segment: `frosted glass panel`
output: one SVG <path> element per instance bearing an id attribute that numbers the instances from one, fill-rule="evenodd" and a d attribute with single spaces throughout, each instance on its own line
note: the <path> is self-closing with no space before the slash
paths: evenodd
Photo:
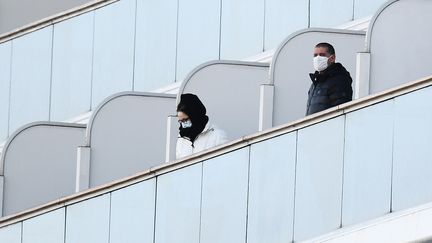
<path id="1" fill-rule="evenodd" d="M 203 169 L 202 203 L 201 218 L 201 228 L 200 243 L 208 243 L 231 242 L 240 243 L 246 241 L 246 225 L 247 203 L 248 177 L 249 153 L 249 148 L 245 148 L 204 162 Z"/>
<path id="2" fill-rule="evenodd" d="M 177 61 L 177 70 L 176 81 L 182 81 L 189 72 L 198 65 L 210 60 L 219 59 L 220 15 L 220 0 L 208 0 L 204 1 L 200 0 L 179 0 L 178 38 Z"/>
<path id="3" fill-rule="evenodd" d="M 384 11 L 375 19 L 374 23 L 369 25 L 369 30 L 368 35 L 369 39 L 367 44 L 371 57 L 370 61 L 369 90 L 371 94 L 390 89 L 431 75 L 430 57 L 432 56 L 432 33 L 429 28 L 429 24 L 432 11 L 432 1 L 428 0 L 417 0 L 397 1 L 390 1 Z M 409 55 L 402 55 L 393 51 L 401 46 L 404 46 L 404 53 L 409 53 Z"/>
<path id="4" fill-rule="evenodd" d="M 344 117 L 339 117 L 302 129 L 298 131 L 296 181 L 295 204 L 294 237 L 294 241 L 299 241 L 314 237 L 331 231 L 336 229 L 340 226 L 341 220 L 342 179 L 344 131 Z"/>
<path id="5" fill-rule="evenodd" d="M 310 27 L 336 27 L 347 22 L 351 21 L 353 18 L 353 0 L 310 0 Z"/>
<path id="6" fill-rule="evenodd" d="M 110 239 L 110 243 L 148 243 L 153 242 L 155 206 L 155 179 L 151 179 L 113 192 L 111 200 Z"/>
<path id="7" fill-rule="evenodd" d="M 66 243 L 107 243 L 109 239 L 109 228 L 110 206 L 110 194 L 105 194 L 105 195 L 90 199 L 67 207 L 66 210 L 67 215 L 66 222 Z"/>
<path id="8" fill-rule="evenodd" d="M 432 88 L 429 87 L 400 97 L 395 98 L 395 121 L 393 159 L 393 181 L 392 210 L 400 210 L 415 206 L 432 201 L 432 188 L 430 185 L 432 181 L 431 177 L 432 171 L 432 155 L 431 151 L 432 137 L 432 103 L 429 101 L 432 96 Z"/>
<path id="9" fill-rule="evenodd" d="M 51 120 L 60 121 L 69 119 L 90 110 L 91 102 L 91 89 L 92 59 L 93 37 L 93 31 L 94 11 L 86 14 L 64 21 L 54 25 L 53 55 L 52 80 Z"/>
<path id="10" fill-rule="evenodd" d="M 50 83 L 51 75 L 51 60 L 52 38 L 52 27 L 46 27 L 46 28 L 33 32 L 29 34 L 13 40 L 12 53 L 12 64 L 10 121 L 9 132 L 12 133 L 19 127 L 28 123 L 39 120 L 49 120 Z"/>
<path id="11" fill-rule="evenodd" d="M 378 217 L 390 212 L 391 184 L 392 155 L 393 133 L 393 100 L 379 104 L 350 113 L 346 115 L 345 157 L 344 162 L 344 174 L 342 224 L 344 226 L 357 223 Z"/>
<path id="12" fill-rule="evenodd" d="M 308 27 L 309 21 L 308 17 L 309 15 L 309 0 L 265 0 L 265 32 L 264 49 L 267 51 L 278 47 L 284 39 L 288 37 L 292 33 L 298 30 Z"/>
<path id="13" fill-rule="evenodd" d="M 294 195 L 295 169 L 296 157 L 296 131 L 276 138 L 252 145 L 251 148 L 250 169 L 249 190 L 247 243 L 265 243 L 267 242 L 278 243 L 292 242 Z"/>
<path id="14" fill-rule="evenodd" d="M 9 109 L 9 99 L 10 85 L 11 49 L 11 42 L 8 42 L 0 44 L 0 143 L 5 140 L 8 136 Z"/>
<path id="15" fill-rule="evenodd" d="M 92 102 L 92 108 L 96 107 L 102 100 L 116 92 L 133 90 L 133 83 L 134 39 L 135 23 L 135 0 L 122 0 L 105 7 L 96 10 L 95 15 L 93 77 Z"/>
<path id="16" fill-rule="evenodd" d="M 24 221 L 23 224 L 23 239 L 22 243 L 60 243 L 64 242 L 65 226 L 65 207 L 57 210 L 41 215 L 35 217 Z"/>
<path id="17" fill-rule="evenodd" d="M 195 165 L 172 172 L 158 177 L 156 217 L 156 243 L 169 243 L 173 242 L 180 243 L 199 243 L 200 216 L 202 164 L 200 163 Z"/>
<path id="18" fill-rule="evenodd" d="M 177 19 L 177 0 L 161 0 L 157 1 L 147 0 L 137 0 L 136 45 L 135 51 L 134 88 L 135 91 L 149 91 L 169 84 L 175 82 L 175 70 Z"/>
<path id="19" fill-rule="evenodd" d="M 22 224 L 21 223 L 17 223 L 12 225 L 0 228 L 0 242 L 9 243 L 21 243 L 21 228 Z"/>
<path id="20" fill-rule="evenodd" d="M 356 19 L 371 16 L 375 14 L 381 6 L 387 2 L 389 1 L 387 0 L 355 0 L 354 3 L 354 18 Z"/>
<path id="21" fill-rule="evenodd" d="M 222 0 L 221 35 L 220 59 L 242 59 L 259 53 L 263 51 L 264 9 L 264 0 Z"/>

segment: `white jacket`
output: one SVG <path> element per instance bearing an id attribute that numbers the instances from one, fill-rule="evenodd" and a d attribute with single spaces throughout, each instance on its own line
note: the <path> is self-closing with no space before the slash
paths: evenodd
<path id="1" fill-rule="evenodd" d="M 208 122 L 204 129 L 196 138 L 194 142 L 193 147 L 191 142 L 188 138 L 182 137 L 177 138 L 176 154 L 176 159 L 180 158 L 214 147 L 224 143 L 228 141 L 225 132 L 212 125 Z"/>

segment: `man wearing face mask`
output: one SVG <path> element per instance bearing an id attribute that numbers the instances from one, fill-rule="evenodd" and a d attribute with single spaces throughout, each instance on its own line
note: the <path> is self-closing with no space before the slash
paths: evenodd
<path id="1" fill-rule="evenodd" d="M 177 141 L 176 152 L 176 158 L 184 157 L 210 148 L 227 142 L 226 134 L 221 130 L 210 124 L 208 116 L 206 114 L 206 108 L 196 95 L 192 94 L 182 94 L 181 99 L 177 107 L 178 122 L 180 123 L 179 132 L 179 137 Z"/>
<path id="2" fill-rule="evenodd" d="M 341 104 L 352 100 L 352 79 L 348 71 L 339 63 L 335 62 L 336 57 L 334 47 L 328 43 L 320 43 L 315 46 L 314 51 L 313 65 L 316 71 L 309 74 L 312 81 L 308 94 L 306 116 Z"/>

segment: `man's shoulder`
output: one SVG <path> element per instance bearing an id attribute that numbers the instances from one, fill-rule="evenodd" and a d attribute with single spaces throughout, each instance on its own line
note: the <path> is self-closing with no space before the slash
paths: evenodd
<path id="1" fill-rule="evenodd" d="M 336 82 L 352 82 L 352 79 L 350 74 L 345 68 L 342 64 L 338 63 L 334 63 L 335 67 L 332 70 L 327 79 Z"/>

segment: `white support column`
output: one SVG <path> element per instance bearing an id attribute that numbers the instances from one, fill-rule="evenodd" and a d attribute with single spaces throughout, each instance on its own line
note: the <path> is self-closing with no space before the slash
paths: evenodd
<path id="1" fill-rule="evenodd" d="M 0 177 L 0 217 L 4 216 L 3 215 L 3 210 L 4 192 L 3 194 L 4 190 L 4 177 L 2 174 Z"/>
<path id="2" fill-rule="evenodd" d="M 273 125 L 273 106 L 274 90 L 274 86 L 272 85 L 261 85 L 260 88 L 260 97 L 259 118 L 259 131 L 263 131 L 263 130 L 271 128 Z"/>
<path id="3" fill-rule="evenodd" d="M 166 148 L 166 157 L 165 162 L 169 162 L 172 161 L 176 159 L 176 145 L 178 134 L 178 121 L 177 116 L 171 115 L 169 115 L 167 121 L 167 127 Z"/>
<path id="4" fill-rule="evenodd" d="M 77 150 L 77 157 L 76 178 L 76 183 L 75 192 L 79 192 L 90 188 L 90 156 L 91 148 L 86 146 L 79 146 Z"/>
<path id="5" fill-rule="evenodd" d="M 360 52 L 362 53 L 357 53 L 356 60 L 356 75 L 355 80 L 354 97 L 352 98 L 356 99 L 364 97 L 368 95 L 369 95 L 370 73 L 370 53 L 368 52 Z"/>

